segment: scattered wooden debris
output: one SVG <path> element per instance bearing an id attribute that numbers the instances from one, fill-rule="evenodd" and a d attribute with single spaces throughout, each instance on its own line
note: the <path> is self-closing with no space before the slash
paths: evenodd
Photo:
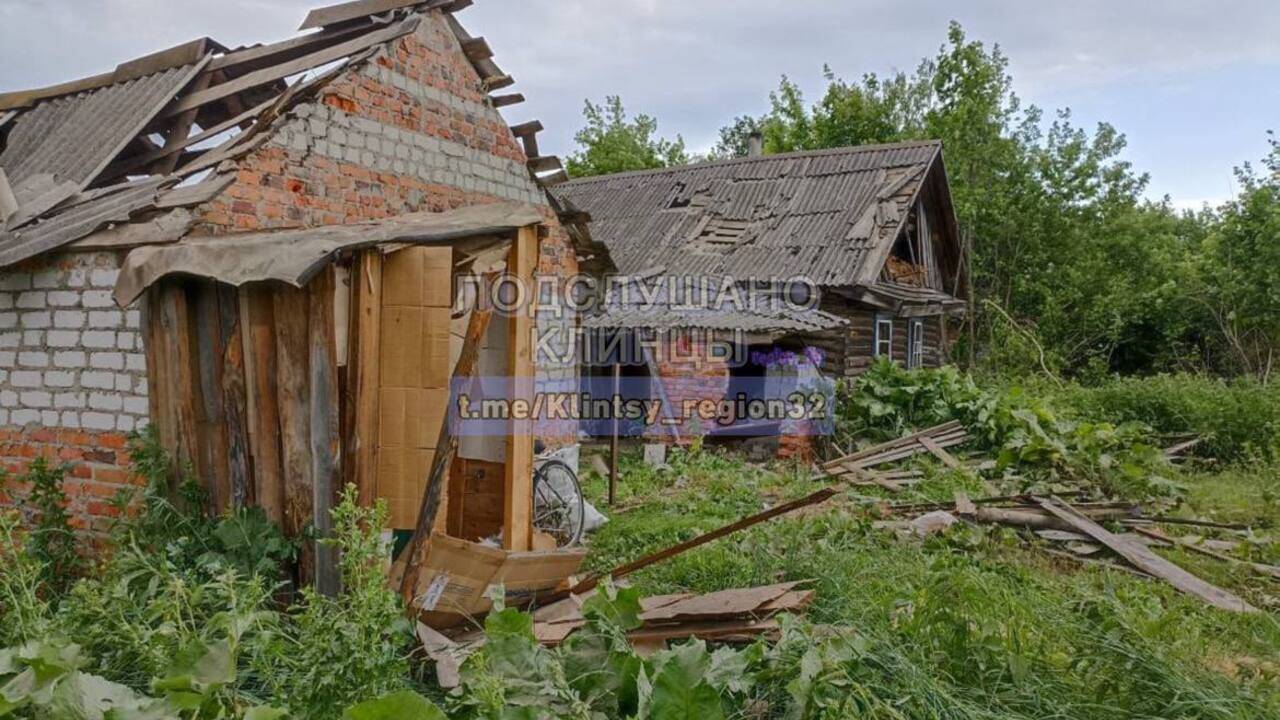
<path id="1" fill-rule="evenodd" d="M 1203 438 L 1196 437 L 1184 442 L 1181 442 L 1168 448 L 1164 452 L 1165 456 L 1172 462 L 1179 462 L 1185 459 L 1186 453 L 1203 443 Z"/>
<path id="2" fill-rule="evenodd" d="M 1261 563 L 1248 562 L 1214 550 L 1197 541 L 1187 538 L 1173 538 L 1154 528 L 1137 527 L 1134 532 L 1156 541 L 1163 545 L 1180 547 L 1199 554 L 1226 562 L 1230 564 L 1247 567 L 1259 575 L 1280 579 L 1280 567 Z"/>
<path id="3" fill-rule="evenodd" d="M 972 438 L 958 420 L 936 427 L 854 453 L 827 463 L 822 468 L 829 477 L 845 479 L 861 484 L 876 484 L 892 491 L 901 490 L 901 484 L 894 479 L 874 473 L 872 469 L 889 463 L 901 461 L 919 454 L 931 453 L 950 468 L 962 468 L 962 463 L 945 450 L 966 443 Z"/>
<path id="4" fill-rule="evenodd" d="M 640 627 L 628 633 L 628 638 L 638 653 L 647 654 L 663 649 L 668 641 L 695 638 L 723 643 L 750 642 L 762 637 L 775 637 L 780 628 L 776 618 L 783 614 L 797 614 L 807 609 L 814 599 L 815 591 L 801 587 L 806 583 L 792 582 L 769 586 L 727 590 L 703 595 L 679 594 L 646 598 L 641 601 Z M 460 684 L 460 667 L 468 656 L 483 646 L 486 638 L 482 630 L 471 628 L 450 630 L 443 633 L 418 623 L 417 634 L 425 655 L 435 663 L 437 679 L 443 689 L 452 689 Z M 542 645 L 556 647 L 587 623 L 581 608 L 594 591 L 572 596 L 534 611 L 534 635 Z"/>
<path id="5" fill-rule="evenodd" d="M 1107 547 L 1141 570 L 1164 580 L 1183 592 L 1197 596 L 1214 606 L 1228 611 L 1252 613 L 1258 611 L 1242 599 L 1195 576 L 1153 552 L 1146 546 L 1113 534 L 1061 500 L 1039 499 L 1038 505 L 1058 519 Z"/>
<path id="6" fill-rule="evenodd" d="M 703 595 L 679 594 L 643 599 L 640 618 L 644 626 L 628 634 L 633 640 L 662 641 L 696 638 L 723 641 L 738 639 L 750 639 L 775 632 L 779 626 L 773 619 L 779 614 L 800 612 L 811 604 L 815 596 L 814 591 L 800 588 L 803 583 L 794 582 L 763 587 L 727 590 Z M 580 608 L 589 595 L 574 595 L 537 611 L 534 615 L 534 632 L 540 642 L 549 646 L 557 645 L 586 624 Z"/>
<path id="7" fill-rule="evenodd" d="M 914 531 L 920 534 L 945 529 L 941 516 L 956 517 L 971 523 L 1008 526 L 1030 531 L 1041 539 L 1057 545 L 1043 548 L 1046 553 L 1081 563 L 1098 564 L 1168 582 L 1180 590 L 1201 598 L 1213 606 L 1236 612 L 1257 612 L 1246 601 L 1193 575 L 1156 554 L 1149 547 L 1153 545 L 1180 546 L 1203 555 L 1249 568 L 1257 574 L 1280 579 L 1280 567 L 1244 561 L 1219 552 L 1202 539 L 1170 538 L 1156 528 L 1156 523 L 1165 521 L 1221 529 L 1234 529 L 1240 526 L 1172 518 L 1144 517 L 1140 507 L 1124 502 L 1078 502 L 1073 505 L 1058 497 L 1048 500 L 1039 497 L 1014 495 L 971 500 L 964 492 L 957 492 L 953 503 L 922 503 L 882 506 L 887 512 L 916 518 L 910 521 L 876 523 L 880 528 Z M 1133 529 L 1133 533 L 1113 534 L 1098 523 L 1114 521 Z M 1128 564 L 1117 565 L 1100 557 L 1105 548 Z M 1235 544 L 1217 542 L 1217 546 L 1229 550 Z M 1082 491 L 1067 496 L 1081 497 Z"/>

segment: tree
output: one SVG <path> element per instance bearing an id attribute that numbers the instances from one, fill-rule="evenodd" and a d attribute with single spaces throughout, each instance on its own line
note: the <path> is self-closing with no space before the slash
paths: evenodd
<path id="1" fill-rule="evenodd" d="M 604 105 L 597 105 L 588 100 L 583 113 L 588 124 L 574 136 L 580 150 L 569 156 L 566 167 L 572 177 L 585 177 L 637 170 L 652 169 L 686 164 L 690 161 L 682 138 L 678 136 L 672 141 L 655 137 L 659 125 L 653 117 L 642 114 L 629 121 L 620 96 L 607 96 Z"/>
<path id="2" fill-rule="evenodd" d="M 1170 281 L 1182 268 L 1198 222 L 1177 217 L 1168 205 L 1142 203 L 1147 180 L 1121 158 L 1127 141 L 1114 127 L 1102 123 L 1091 133 L 1072 124 L 1070 111 L 1061 110 L 1046 128 L 1041 110 L 1021 104 L 1002 49 L 968 38 L 961 25 L 951 23 L 946 42 L 933 57 L 922 60 L 913 73 L 864 74 L 858 82 L 843 81 L 829 68 L 823 68 L 827 86 L 822 98 L 810 107 L 796 84 L 786 77 L 771 97 L 771 112 L 760 118 L 739 118 L 722 132 L 721 153 L 745 154 L 745 135 L 759 128 L 771 153 L 919 139 L 942 139 L 958 220 L 975 242 L 974 277 L 978 297 L 996 303 L 1045 345 L 1053 365 L 1069 370 L 1148 370 L 1180 363 L 1195 340 L 1182 305 L 1170 299 L 1180 285 Z M 993 333 L 1006 321 L 1001 313 L 980 315 Z"/>
<path id="3" fill-rule="evenodd" d="M 1263 162 L 1268 172 L 1264 174 L 1247 165 L 1237 170 L 1237 177 L 1242 187 L 1240 195 L 1219 209 L 1217 222 L 1205 243 L 1198 261 L 1201 283 L 1196 294 L 1220 332 L 1222 349 L 1236 369 L 1267 381 L 1274 371 L 1280 342 L 1280 145 L 1272 138 L 1272 154 Z"/>

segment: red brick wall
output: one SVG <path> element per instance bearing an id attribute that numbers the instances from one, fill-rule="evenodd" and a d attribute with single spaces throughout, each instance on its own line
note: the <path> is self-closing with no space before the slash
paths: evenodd
<path id="1" fill-rule="evenodd" d="M 0 462 L 8 475 L 0 490 L 0 505 L 21 507 L 31 487 L 21 479 L 31 462 L 40 457 L 45 458 L 52 466 L 67 465 L 68 469 L 63 489 L 68 498 L 68 509 L 73 527 L 92 540 L 99 539 L 106 533 L 117 513 L 111 502 L 121 491 L 136 491 L 143 482 L 129 471 L 130 458 L 127 449 L 127 437 L 122 433 L 108 432 L 100 433 L 65 429 L 39 428 L 34 430 L 0 429 Z"/>
<path id="2" fill-rule="evenodd" d="M 662 385 L 665 396 L 659 395 L 667 404 L 670 411 L 683 419 L 686 401 L 709 400 L 719 402 L 726 396 L 730 382 L 730 372 L 727 361 L 710 357 L 708 340 L 701 331 L 678 331 L 664 341 L 664 348 L 654 360 L 659 376 L 655 381 Z M 714 429 L 714 421 L 685 419 L 684 424 L 678 427 L 682 442 L 687 442 Z M 663 427 L 649 428 L 651 437 L 672 440 L 670 431 Z"/>

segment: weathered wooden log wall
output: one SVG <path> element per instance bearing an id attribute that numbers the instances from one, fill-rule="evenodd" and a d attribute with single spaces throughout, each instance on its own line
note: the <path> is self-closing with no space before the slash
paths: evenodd
<path id="1" fill-rule="evenodd" d="M 257 505 L 291 537 L 301 537 L 312 523 L 323 537 L 329 530 L 329 512 L 344 482 L 341 457 L 344 398 L 354 400 L 355 394 L 341 392 L 335 328 L 335 271 L 330 267 L 302 290 L 278 283 L 257 284 L 238 289 L 208 280 L 170 278 L 149 289 L 146 296 L 147 353 L 152 417 L 164 447 L 172 454 L 176 475 L 193 477 L 207 492 L 211 513 Z M 309 546 L 302 557 L 303 578 L 315 577 L 323 591 L 336 588 L 333 558 Z"/>

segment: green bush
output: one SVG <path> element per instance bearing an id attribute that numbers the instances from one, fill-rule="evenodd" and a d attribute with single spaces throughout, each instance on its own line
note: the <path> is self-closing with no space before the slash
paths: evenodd
<path id="1" fill-rule="evenodd" d="M 1154 429 L 1143 423 L 1094 420 L 1079 413 L 1060 410 L 1064 403 L 1043 399 L 1018 387 L 981 387 L 970 377 L 953 368 L 908 370 L 887 361 L 879 361 L 862 377 L 841 387 L 838 396 L 837 438 L 843 448 L 851 439 L 865 446 L 952 421 L 960 421 L 974 438 L 967 447 L 982 451 L 997 462 L 994 479 L 1013 478 L 1019 491 L 1052 492 L 1066 486 L 1122 496 L 1135 500 L 1174 495 L 1180 489 L 1166 478 L 1168 463 L 1155 445 Z"/>
<path id="2" fill-rule="evenodd" d="M 1118 378 L 1090 387 L 1073 384 L 1060 389 L 1044 386 L 1037 388 L 1052 396 L 1055 401 L 1088 418 L 1142 422 L 1165 434 L 1189 433 L 1202 437 L 1205 441 L 1195 452 L 1225 462 L 1259 459 L 1270 461 L 1280 460 L 1280 384 L 1263 384 L 1255 380 L 1243 379 L 1229 381 L 1198 375 L 1183 374 L 1138 378 Z"/>

